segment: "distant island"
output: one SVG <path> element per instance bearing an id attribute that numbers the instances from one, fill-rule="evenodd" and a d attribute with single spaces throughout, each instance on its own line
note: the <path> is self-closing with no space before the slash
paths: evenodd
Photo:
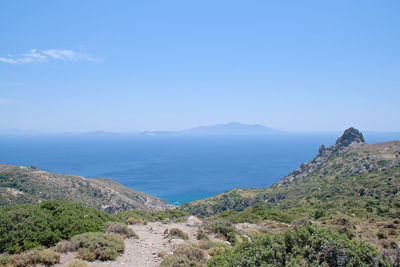
<path id="1" fill-rule="evenodd" d="M 207 126 L 200 126 L 175 132 L 171 131 L 145 131 L 140 134 L 145 135 L 151 135 L 149 136 L 158 135 L 171 135 L 175 134 L 176 135 L 264 135 L 280 133 L 280 131 L 264 126 L 260 124 L 246 124 L 235 122 L 231 122 L 226 124 L 219 124 Z"/>

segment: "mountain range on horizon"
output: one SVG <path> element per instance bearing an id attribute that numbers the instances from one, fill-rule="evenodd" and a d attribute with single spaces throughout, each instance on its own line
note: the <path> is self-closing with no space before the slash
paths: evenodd
<path id="1" fill-rule="evenodd" d="M 225 124 L 217 124 L 205 126 L 199 126 L 179 131 L 145 131 L 140 134 L 147 135 L 163 135 L 168 134 L 191 135 L 261 135 L 266 134 L 277 133 L 281 131 L 264 126 L 260 124 L 247 124 L 236 122 L 230 122 Z"/>

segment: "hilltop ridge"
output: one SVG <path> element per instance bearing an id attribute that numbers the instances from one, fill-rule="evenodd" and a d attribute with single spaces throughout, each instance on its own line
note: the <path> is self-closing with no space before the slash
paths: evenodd
<path id="1" fill-rule="evenodd" d="M 215 196 L 183 204 L 182 209 L 190 213 L 207 215 L 214 214 L 229 209 L 241 211 L 258 203 L 271 208 L 286 209 L 296 207 L 309 207 L 316 204 L 332 203 L 335 209 L 341 209 L 345 201 L 352 201 L 359 204 L 354 206 L 354 213 L 357 209 L 361 213 L 365 212 L 364 204 L 377 198 L 385 207 L 386 212 L 399 212 L 393 203 L 400 203 L 400 140 L 374 144 L 366 144 L 362 135 L 359 131 L 353 128 L 349 128 L 337 139 L 336 143 L 329 147 L 321 146 L 316 157 L 310 161 L 301 164 L 300 168 L 293 171 L 273 185 L 260 189 L 250 189 L 240 188 L 229 190 Z"/>
<path id="2" fill-rule="evenodd" d="M 336 143 L 331 146 L 326 148 L 323 144 L 319 149 L 317 156 L 312 159 L 311 161 L 302 163 L 299 168 L 293 171 L 279 181 L 278 185 L 286 184 L 294 180 L 303 178 L 310 174 L 311 172 L 315 170 L 324 163 L 328 161 L 330 158 L 336 154 L 341 154 L 345 153 L 352 148 L 358 148 L 362 146 L 365 142 L 364 138 L 361 132 L 354 128 L 350 127 L 337 139 Z"/>
<path id="3" fill-rule="evenodd" d="M 102 178 L 87 179 L 83 177 L 72 175 L 65 175 L 46 172 L 34 167 L 13 166 L 0 164 L 0 206 L 23 204 L 29 203 L 30 204 L 39 203 L 43 200 L 50 199 L 64 200 L 79 203 L 89 207 L 96 208 L 111 213 L 132 209 L 140 209 L 148 211 L 163 211 L 169 207 L 166 202 L 160 199 L 141 192 L 130 189 L 110 179 Z"/>

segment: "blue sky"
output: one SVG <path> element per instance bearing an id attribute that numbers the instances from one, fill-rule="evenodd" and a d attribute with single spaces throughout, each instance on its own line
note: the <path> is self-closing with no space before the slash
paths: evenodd
<path id="1" fill-rule="evenodd" d="M 42 131 L 92 131 L 96 130 L 117 131 L 172 130 L 235 121 L 246 123 L 260 123 L 273 128 L 297 131 L 340 131 L 352 125 L 363 130 L 388 131 L 400 131 L 400 1 L 393 1 L 210 1 L 0 1 L 0 129 L 15 128 Z"/>

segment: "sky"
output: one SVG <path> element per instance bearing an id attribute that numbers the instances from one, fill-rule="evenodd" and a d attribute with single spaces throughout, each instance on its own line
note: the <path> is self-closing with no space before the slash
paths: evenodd
<path id="1" fill-rule="evenodd" d="M 82 131 L 96 131 L 131 132 L 147 130 L 175 130 L 234 121 L 245 123 L 259 123 L 272 128 L 290 131 L 340 131 L 350 126 L 369 131 L 400 131 L 400 1 L 349 0 L 327 1 L 242 1 L 230 0 L 174 1 L 71 1 L 24 1 L 0 1 L 0 129 L 20 129 L 45 132 Z"/>

